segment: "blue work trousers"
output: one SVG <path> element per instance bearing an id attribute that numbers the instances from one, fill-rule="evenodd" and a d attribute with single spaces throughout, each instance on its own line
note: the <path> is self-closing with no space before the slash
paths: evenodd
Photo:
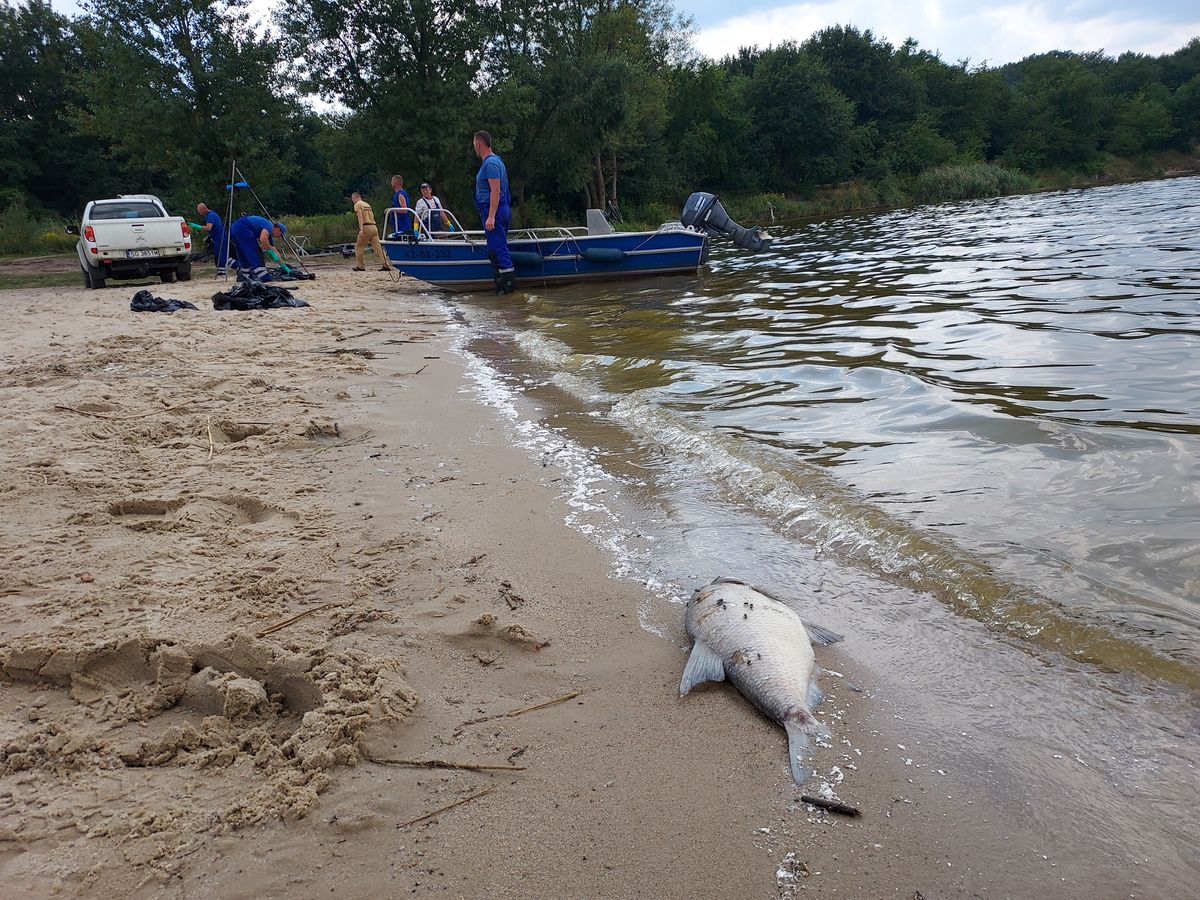
<path id="1" fill-rule="evenodd" d="M 490 231 L 486 231 L 486 221 L 488 216 L 489 204 L 477 204 L 485 230 L 487 247 L 493 262 L 499 272 L 508 272 L 513 270 L 514 266 L 508 248 L 507 235 L 511 219 L 511 209 L 506 203 L 500 203 L 497 209 L 495 217 L 495 227 Z"/>
<path id="2" fill-rule="evenodd" d="M 230 229 L 230 233 L 234 254 L 243 276 L 261 280 L 267 273 L 259 241 L 259 234 L 261 230 L 239 218 Z"/>
<path id="3" fill-rule="evenodd" d="M 219 274 L 224 274 L 228 263 L 229 249 L 228 232 L 223 228 L 218 229 L 215 226 L 210 232 L 213 243 L 213 252 L 217 270 Z"/>

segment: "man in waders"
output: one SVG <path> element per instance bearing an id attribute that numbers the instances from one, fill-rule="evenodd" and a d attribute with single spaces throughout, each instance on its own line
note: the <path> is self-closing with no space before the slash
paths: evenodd
<path id="1" fill-rule="evenodd" d="M 477 174 L 474 198 L 483 222 L 489 254 L 495 273 L 495 290 L 497 295 L 507 295 L 515 289 L 514 267 L 507 244 L 507 234 L 511 218 L 510 199 L 507 173 L 503 161 L 492 150 L 490 134 L 484 130 L 474 133 L 473 142 L 475 151 L 482 162 Z"/>

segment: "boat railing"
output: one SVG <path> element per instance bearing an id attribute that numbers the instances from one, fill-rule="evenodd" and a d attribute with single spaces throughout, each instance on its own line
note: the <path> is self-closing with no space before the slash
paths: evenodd
<path id="1" fill-rule="evenodd" d="M 452 211 L 444 207 L 439 210 L 431 210 L 428 214 L 430 218 L 441 213 L 443 228 L 438 230 L 431 229 L 425 220 L 411 206 L 405 208 L 393 207 L 386 209 L 384 222 L 390 224 L 393 216 L 408 213 L 413 217 L 414 230 L 400 240 L 408 241 L 411 235 L 417 242 L 432 241 L 460 241 L 470 244 L 486 243 L 486 232 L 481 229 L 469 230 L 464 228 Z M 544 240 L 551 239 L 572 240 L 589 235 L 587 227 L 549 226 L 550 227 L 516 229 L 508 231 L 508 240 Z M 393 232 L 389 232 L 380 238 L 385 243 L 398 241 L 389 237 Z M 448 221 L 452 229 L 444 228 Z"/>

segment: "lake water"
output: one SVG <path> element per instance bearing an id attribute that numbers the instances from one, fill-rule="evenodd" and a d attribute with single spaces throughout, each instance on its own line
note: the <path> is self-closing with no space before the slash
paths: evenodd
<path id="1" fill-rule="evenodd" d="M 1190 178 L 935 206 L 777 227 L 772 251 L 751 257 L 718 244 L 701 276 L 517 292 L 513 297 L 451 299 L 465 324 L 459 339 L 480 397 L 512 419 L 515 437 L 562 487 L 569 523 L 611 550 L 616 572 L 651 588 L 641 623 L 683 647 L 681 601 L 717 574 L 744 577 L 783 597 L 803 615 L 851 636 L 832 659 L 858 675 L 924 743 L 938 770 L 975 772 L 963 791 L 988 783 L 998 798 L 1026 788 L 1063 805 L 1042 824 L 1067 854 L 1092 845 L 1095 825 L 1124 807 L 1109 833 L 1115 849 L 1154 861 L 1166 884 L 1193 884 L 1200 871 L 1193 849 L 1200 833 L 1200 437 L 1200 178 Z"/>
<path id="2" fill-rule="evenodd" d="M 1173 664 L 1200 661 L 1200 178 L 1183 179 L 936 206 L 778 228 L 771 252 L 754 257 L 717 245 L 704 277 L 535 291 L 522 304 L 492 305 L 515 347 L 489 353 L 507 371 L 549 380 L 627 434 L 608 449 L 628 456 L 630 443 L 654 450 L 648 464 L 656 481 L 702 480 L 788 538 L 892 581 L 929 593 L 958 612 L 1009 632 L 1115 668 L 1131 666 L 1200 684 Z"/>

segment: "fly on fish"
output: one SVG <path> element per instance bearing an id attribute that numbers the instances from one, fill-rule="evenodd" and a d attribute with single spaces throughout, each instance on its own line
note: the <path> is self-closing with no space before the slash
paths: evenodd
<path id="1" fill-rule="evenodd" d="M 815 680 L 817 669 L 811 643 L 826 645 L 842 640 L 843 636 L 802 620 L 793 610 L 776 598 L 738 579 L 719 578 L 695 591 L 687 604 L 684 625 L 694 643 L 679 686 L 681 697 L 702 681 L 729 681 L 764 714 L 785 728 L 788 736 L 790 771 L 797 786 L 803 784 L 810 772 L 801 764 L 811 737 L 828 738 L 828 729 L 813 716 L 813 710 L 824 698 Z"/>

